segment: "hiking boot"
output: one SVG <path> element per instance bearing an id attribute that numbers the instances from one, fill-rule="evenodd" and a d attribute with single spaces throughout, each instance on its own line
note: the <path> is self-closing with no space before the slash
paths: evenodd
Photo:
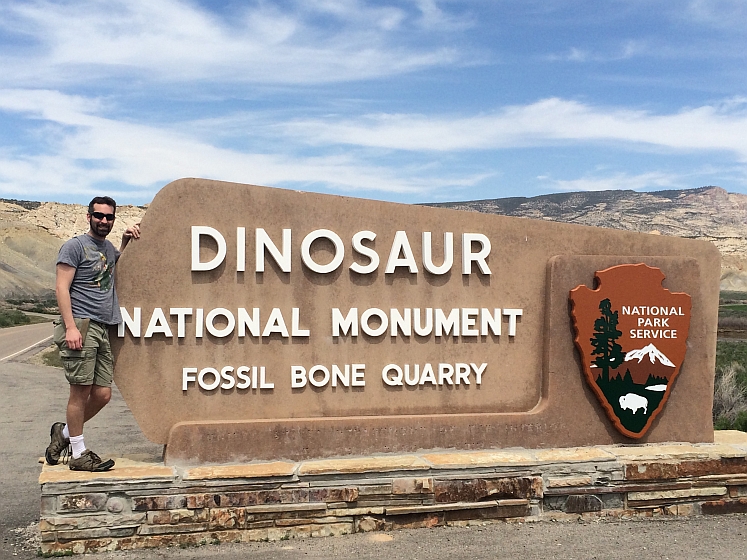
<path id="1" fill-rule="evenodd" d="M 71 458 L 69 462 L 69 469 L 71 470 L 95 472 L 102 472 L 110 470 L 115 464 L 113 460 L 109 459 L 103 462 L 100 457 L 90 450 L 86 450 L 78 459 Z"/>
<path id="2" fill-rule="evenodd" d="M 46 462 L 50 465 L 57 465 L 60 460 L 61 454 L 63 457 L 63 464 L 70 454 L 70 441 L 62 435 L 65 424 L 61 422 L 57 422 L 52 425 L 50 432 L 50 437 L 51 441 L 45 452 L 45 456 Z"/>

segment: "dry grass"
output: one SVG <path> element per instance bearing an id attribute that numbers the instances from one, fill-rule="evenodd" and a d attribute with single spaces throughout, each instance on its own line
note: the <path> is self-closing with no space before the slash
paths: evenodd
<path id="1" fill-rule="evenodd" d="M 718 320 L 718 329 L 747 330 L 747 317 L 739 316 L 721 316 Z"/>
<path id="2" fill-rule="evenodd" d="M 62 368 L 62 364 L 58 349 L 55 344 L 51 344 L 51 345 L 36 353 L 29 357 L 26 361 L 31 364 L 44 366 Z"/>
<path id="3" fill-rule="evenodd" d="M 739 376 L 745 368 L 736 362 L 717 369 L 715 383 L 713 410 L 714 423 L 720 425 L 728 424 L 733 425 L 739 418 L 747 413 L 747 392 L 739 381 Z"/>

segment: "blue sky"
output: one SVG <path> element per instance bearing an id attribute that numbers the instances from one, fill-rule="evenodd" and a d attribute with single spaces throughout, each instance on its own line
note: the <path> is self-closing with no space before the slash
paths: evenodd
<path id="1" fill-rule="evenodd" d="M 200 177 L 402 202 L 431 202 L 536 195 L 564 191 L 618 189 L 655 190 L 715 185 L 747 194 L 747 3 L 743 0 L 540 0 L 407 1 L 319 0 L 258 1 L 114 0 L 23 1 L 5 0 L 0 5 L 0 197 L 86 203 L 94 194 L 111 194 L 121 203 L 148 203 L 161 186 L 180 177 Z"/>

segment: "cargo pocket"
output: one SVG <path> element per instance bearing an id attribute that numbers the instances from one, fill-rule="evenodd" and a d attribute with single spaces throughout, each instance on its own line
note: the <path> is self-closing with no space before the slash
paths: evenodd
<path id="1" fill-rule="evenodd" d="M 68 382 L 72 384 L 90 384 L 88 368 L 86 366 L 87 362 L 84 350 L 70 350 L 65 346 L 60 349 L 60 356 Z M 63 342 L 64 345 L 64 337 Z"/>

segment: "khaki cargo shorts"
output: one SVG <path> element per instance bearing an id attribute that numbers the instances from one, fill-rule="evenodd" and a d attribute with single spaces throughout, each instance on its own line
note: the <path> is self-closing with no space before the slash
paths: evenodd
<path id="1" fill-rule="evenodd" d="M 54 334 L 54 340 L 60 351 L 60 355 L 68 382 L 73 385 L 95 385 L 105 387 L 111 386 L 113 379 L 113 358 L 107 328 L 98 323 L 85 319 L 76 318 L 75 322 L 83 338 L 83 348 L 79 350 L 72 350 L 68 348 L 65 339 L 66 330 L 62 321 L 55 325 Z"/>

